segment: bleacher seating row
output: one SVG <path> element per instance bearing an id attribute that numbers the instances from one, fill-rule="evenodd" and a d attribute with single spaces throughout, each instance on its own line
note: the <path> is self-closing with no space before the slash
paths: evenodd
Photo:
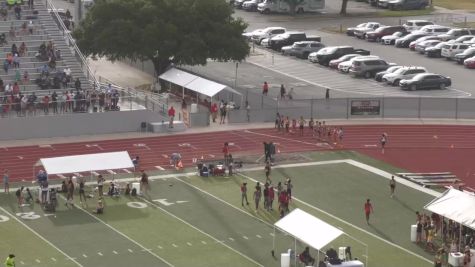
<path id="1" fill-rule="evenodd" d="M 7 15 L 4 20 L 0 20 L 0 34 L 5 34 L 6 43 L 2 44 L 0 48 L 0 57 L 3 63 L 12 49 L 13 43 L 19 48 L 23 41 L 28 49 L 24 56 L 19 57 L 19 66 L 18 70 L 11 67 L 7 72 L 0 70 L 0 76 L 4 85 L 13 84 L 17 81 L 23 94 L 30 94 L 34 91 L 38 97 L 44 94 L 51 94 L 52 87 L 44 91 L 35 82 L 41 75 L 41 71 L 44 65 L 49 62 L 37 58 L 36 56 L 41 44 L 51 42 L 54 44 L 54 49 L 59 49 L 61 52 L 61 59 L 57 60 L 55 69 L 50 69 L 51 75 L 58 71 L 68 68 L 71 72 L 73 79 L 79 78 L 82 89 L 89 90 L 93 88 L 84 73 L 79 62 L 59 28 L 56 20 L 47 8 L 45 2 L 38 0 L 34 2 L 34 9 L 29 8 L 26 1 L 21 6 L 22 10 L 20 19 L 16 18 L 13 8 L 7 8 Z M 59 91 L 74 90 L 74 82 L 69 82 L 66 88 L 56 89 Z M 23 78 L 26 71 L 28 74 L 28 79 Z M 0 88 L 0 97 L 4 95 Z"/>

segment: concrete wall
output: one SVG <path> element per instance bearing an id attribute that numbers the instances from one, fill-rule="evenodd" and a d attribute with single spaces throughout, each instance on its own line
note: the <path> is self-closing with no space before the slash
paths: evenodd
<path id="1" fill-rule="evenodd" d="M 147 110 L 136 110 L 132 111 L 124 111 L 93 113 L 85 113 L 71 114 L 56 116 L 22 117 L 0 118 L 0 140 L 27 139 L 34 138 L 61 137 L 94 134 L 102 134 L 139 131 L 141 122 L 159 122 L 164 119 L 157 113 Z"/>

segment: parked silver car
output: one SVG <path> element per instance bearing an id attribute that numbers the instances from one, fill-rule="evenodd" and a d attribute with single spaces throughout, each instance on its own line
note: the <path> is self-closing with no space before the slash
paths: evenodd
<path id="1" fill-rule="evenodd" d="M 295 56 L 301 58 L 307 59 L 310 53 L 315 52 L 317 52 L 324 47 L 325 47 L 322 43 L 315 41 L 299 41 L 301 42 L 296 42 L 292 45 L 290 46 L 286 46 L 282 47 L 282 53 L 285 55 L 290 55 Z"/>

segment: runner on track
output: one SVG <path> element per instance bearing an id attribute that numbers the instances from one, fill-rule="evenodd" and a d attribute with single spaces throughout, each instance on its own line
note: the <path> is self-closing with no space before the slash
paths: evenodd
<path id="1" fill-rule="evenodd" d="M 395 189 L 396 185 L 396 182 L 393 175 L 392 177 L 389 184 L 390 186 L 390 190 L 391 194 L 390 197 L 393 198 L 394 196 Z"/>
<path id="2" fill-rule="evenodd" d="M 381 149 L 382 154 L 384 154 L 385 148 L 385 146 L 388 141 L 388 137 L 387 133 L 383 133 L 380 140 L 381 147 L 382 151 Z"/>

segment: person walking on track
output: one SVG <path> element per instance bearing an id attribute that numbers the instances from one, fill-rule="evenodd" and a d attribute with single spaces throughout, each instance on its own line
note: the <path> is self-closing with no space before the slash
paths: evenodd
<path id="1" fill-rule="evenodd" d="M 364 210 L 367 224 L 369 225 L 370 223 L 369 224 L 370 214 L 373 213 L 374 213 L 373 207 L 370 201 L 370 199 L 367 199 L 365 204 L 364 205 Z"/>
<path id="2" fill-rule="evenodd" d="M 388 142 L 388 137 L 387 133 L 383 133 L 380 139 L 381 149 L 382 154 L 384 154 L 385 150 L 386 143 Z"/>
<path id="3" fill-rule="evenodd" d="M 394 176 L 392 176 L 389 184 L 390 186 L 390 190 L 391 194 L 390 197 L 393 198 L 394 196 L 396 186 L 396 182 Z"/>
<path id="4" fill-rule="evenodd" d="M 15 256 L 14 254 L 10 254 L 6 259 L 4 265 L 5 263 L 5 267 L 13 267 L 17 266 L 15 264 Z"/>
<path id="5" fill-rule="evenodd" d="M 246 205 L 250 205 L 249 204 L 247 196 L 247 183 L 243 182 L 241 186 L 242 206 L 244 206 L 244 199 L 246 204 Z"/>
<path id="6" fill-rule="evenodd" d="M 281 100 L 284 100 L 285 99 L 286 91 L 286 90 L 283 84 L 281 84 L 280 91 L 280 96 Z"/>
<path id="7" fill-rule="evenodd" d="M 141 188 L 141 194 L 147 194 L 150 188 L 149 184 L 149 180 L 148 175 L 144 170 L 141 170 L 141 178 L 140 182 Z"/>
<path id="8" fill-rule="evenodd" d="M 265 81 L 262 87 L 262 94 L 266 96 L 268 95 L 268 93 L 269 87 L 267 82 Z"/>

